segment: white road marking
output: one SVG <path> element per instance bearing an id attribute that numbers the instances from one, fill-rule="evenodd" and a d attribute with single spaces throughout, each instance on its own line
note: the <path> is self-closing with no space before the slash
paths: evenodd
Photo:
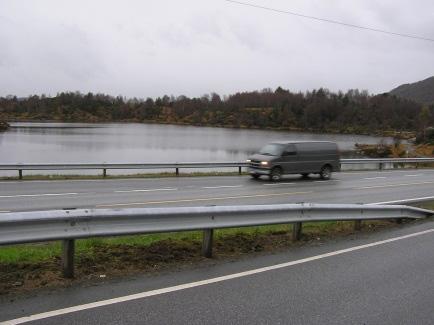
<path id="1" fill-rule="evenodd" d="M 393 187 L 406 186 L 417 185 L 434 184 L 434 181 L 428 181 L 426 182 L 410 183 L 392 184 L 386 185 L 368 186 L 354 188 L 352 189 L 358 190 L 363 189 L 382 188 Z"/>
<path id="2" fill-rule="evenodd" d="M 264 197 L 283 196 L 303 194 L 309 194 L 314 192 L 312 191 L 307 191 L 305 192 L 292 192 L 280 193 L 266 194 L 246 195 L 238 196 L 216 197 L 204 198 L 184 199 L 174 200 L 158 201 L 138 202 L 128 203 L 106 204 L 100 205 L 96 205 L 96 207 L 111 207 L 120 206 L 143 205 L 158 204 L 175 203 L 186 202 L 209 201 L 217 200 L 236 199 L 247 198 Z"/>
<path id="3" fill-rule="evenodd" d="M 317 183 L 330 182 L 337 182 L 341 180 L 336 179 L 332 179 L 330 180 L 318 180 L 313 182 Z"/>
<path id="4" fill-rule="evenodd" d="M 56 179 L 48 180 L 31 180 L 11 181 L 0 181 L 0 184 L 21 184 L 32 183 L 30 184 L 39 183 L 48 183 L 69 182 L 107 182 L 113 180 L 134 180 L 136 179 L 131 179 L 127 178 L 129 179 L 62 179 L 54 180 Z"/>
<path id="5" fill-rule="evenodd" d="M 225 186 L 216 186 L 204 187 L 201 188 L 205 189 L 212 189 L 227 188 L 236 188 L 243 187 L 243 185 L 229 185 Z"/>
<path id="6" fill-rule="evenodd" d="M 297 183 L 291 182 L 287 182 L 285 183 L 267 183 L 262 185 L 267 186 L 272 186 L 287 185 L 293 185 Z"/>
<path id="7" fill-rule="evenodd" d="M 63 196 L 74 195 L 78 195 L 79 193 L 47 193 L 49 194 L 30 194 L 12 195 L 1 195 L 0 198 L 7 198 L 24 197 L 34 197 L 53 196 Z M 84 194 L 86 193 L 81 193 L 79 194 Z"/>
<path id="8" fill-rule="evenodd" d="M 406 177 L 415 177 L 422 176 L 422 174 L 411 174 L 407 175 L 403 175 Z"/>
<path id="9" fill-rule="evenodd" d="M 8 213 L 12 211 L 0 210 L 0 213 Z"/>
<path id="10" fill-rule="evenodd" d="M 384 177 L 372 177 L 364 178 L 366 180 L 383 179 L 388 178 L 386 177 L 382 176 Z"/>
<path id="11" fill-rule="evenodd" d="M 392 201 L 387 201 L 371 203 L 367 204 L 368 205 L 375 205 L 388 204 L 401 203 L 405 203 L 417 201 L 422 200 L 434 200 L 434 196 L 430 196 L 428 197 L 421 197 L 409 199 L 396 200 Z"/>
<path id="12" fill-rule="evenodd" d="M 143 189 L 125 190 L 118 190 L 113 192 L 118 193 L 122 193 L 139 192 L 148 192 L 165 191 L 171 191 L 178 190 L 178 188 L 159 188 L 157 189 Z"/>
<path id="13" fill-rule="evenodd" d="M 125 296 L 104 300 L 94 302 L 65 308 L 14 319 L 0 323 L 6 325 L 20 324 L 28 322 L 34 321 L 91 309 L 139 299 L 141 299 L 193 288 L 212 284 L 249 276 L 302 264 L 322 259 L 352 252 L 364 249 L 391 243 L 396 241 L 410 238 L 427 234 L 434 232 L 434 227 L 427 230 L 388 239 L 367 244 L 352 247 L 301 259 L 264 267 L 227 275 L 179 285 L 158 289 L 143 292 Z"/>
<path id="14" fill-rule="evenodd" d="M 384 174 L 389 174 L 394 173 L 398 174 L 403 172 L 401 171 L 382 171 L 368 170 L 370 171 L 360 172 L 350 172 L 352 171 L 345 172 L 341 172 L 338 174 L 345 175 L 361 175 L 365 174 L 365 175 L 370 173 L 373 174 L 379 174 L 377 173 Z M 406 172 L 408 172 L 407 170 Z"/>
<path id="15" fill-rule="evenodd" d="M 410 171 L 416 171 L 413 169 L 398 169 L 396 170 L 368 170 L 360 172 L 345 171 L 339 172 L 340 175 L 349 175 L 378 174 L 400 174 L 407 173 Z M 424 169 L 423 172 L 426 173 L 426 172 L 431 173 L 434 171 L 434 169 L 430 168 L 432 169 Z"/>

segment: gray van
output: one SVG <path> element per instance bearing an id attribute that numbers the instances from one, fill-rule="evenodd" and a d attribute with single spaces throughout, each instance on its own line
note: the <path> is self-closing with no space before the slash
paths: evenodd
<path id="1" fill-rule="evenodd" d="M 306 177 L 311 173 L 315 174 L 319 174 L 322 179 L 329 179 L 333 171 L 340 171 L 340 160 L 339 151 L 336 143 L 323 141 L 279 141 L 267 144 L 256 154 L 250 157 L 247 161 L 249 164 L 249 172 L 252 177 L 256 179 L 263 175 L 269 176 L 270 180 L 276 181 L 281 179 L 283 174 L 300 174 Z"/>

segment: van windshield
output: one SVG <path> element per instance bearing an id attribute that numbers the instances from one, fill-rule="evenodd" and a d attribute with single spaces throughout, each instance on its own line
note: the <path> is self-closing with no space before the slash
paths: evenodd
<path id="1" fill-rule="evenodd" d="M 276 144 L 272 143 L 273 144 L 268 144 L 263 147 L 259 152 L 259 154 L 265 155 L 276 156 L 281 156 L 282 153 L 284 149 L 284 145 L 280 144 Z"/>

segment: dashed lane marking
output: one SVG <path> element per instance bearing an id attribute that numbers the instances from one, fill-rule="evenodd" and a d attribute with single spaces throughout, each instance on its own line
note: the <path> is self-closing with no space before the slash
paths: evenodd
<path id="1" fill-rule="evenodd" d="M 306 191 L 304 192 L 290 192 L 282 193 L 264 194 L 248 195 L 236 196 L 216 197 L 204 198 L 184 199 L 174 200 L 156 201 L 140 202 L 124 203 L 108 204 L 98 205 L 95 207 L 113 207 L 120 206 L 143 205 L 159 204 L 172 203 L 191 202 L 206 201 L 223 200 L 247 198 L 264 197 L 287 196 L 291 195 L 310 194 L 314 191 Z"/>
<path id="2" fill-rule="evenodd" d="M 64 196 L 77 195 L 80 193 L 48 193 L 44 194 L 29 194 L 11 195 L 1 195 L 0 198 L 8 198 L 25 197 L 34 197 L 53 196 Z M 80 194 L 84 194 L 86 193 L 82 193 Z"/>
<path id="3" fill-rule="evenodd" d="M 358 187 L 352 189 L 358 190 L 367 189 L 380 188 L 397 187 L 404 186 L 419 185 L 434 184 L 434 182 L 432 181 L 428 181 L 426 182 L 408 183 L 395 184 L 383 185 L 370 186 Z"/>
<path id="4" fill-rule="evenodd" d="M 215 186 L 201 187 L 204 189 L 213 189 L 228 188 L 236 188 L 243 187 L 243 185 L 227 185 L 225 186 Z"/>
<path id="5" fill-rule="evenodd" d="M 149 192 L 166 191 L 175 191 L 179 189 L 177 188 L 159 188 L 157 189 L 143 189 L 125 190 L 118 190 L 113 192 L 118 193 L 123 193 L 140 192 Z"/>
<path id="6" fill-rule="evenodd" d="M 366 180 L 368 180 L 381 179 L 385 179 L 388 177 L 383 176 L 381 177 L 374 177 L 362 178 Z"/>
<path id="7" fill-rule="evenodd" d="M 263 184 L 261 185 L 268 186 L 272 186 L 287 185 L 294 185 L 297 183 L 291 182 L 286 182 L 282 183 L 269 183 Z"/>

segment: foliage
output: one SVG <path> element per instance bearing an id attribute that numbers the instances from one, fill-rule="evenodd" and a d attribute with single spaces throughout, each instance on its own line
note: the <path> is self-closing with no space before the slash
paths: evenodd
<path id="1" fill-rule="evenodd" d="M 386 158 L 391 156 L 392 154 L 392 145 L 388 145 L 383 143 L 377 144 L 358 144 L 356 143 L 355 145 L 357 153 L 365 157 L 374 158 Z"/>
<path id="2" fill-rule="evenodd" d="M 250 128 L 269 128 L 291 130 L 301 130 L 321 132 L 366 133 L 415 131 L 434 124 L 434 106 L 424 108 L 418 103 L 386 94 L 370 95 L 365 91 L 351 90 L 344 92 L 333 93 L 323 88 L 304 93 L 293 93 L 280 87 L 273 91 L 267 88 L 262 91 L 240 92 L 222 98 L 214 93 L 197 98 L 165 96 L 154 99 L 127 99 L 121 96 L 115 97 L 103 94 L 83 94 L 76 92 L 63 92 L 54 97 L 38 96 L 34 95 L 26 98 L 19 98 L 11 96 L 0 98 L 0 119 L 15 120 L 50 120 L 72 122 L 80 121 L 93 122 L 109 122 L 113 121 L 136 122 L 146 122 Z"/>
<path id="3" fill-rule="evenodd" d="M 426 143 L 424 144 L 429 144 L 434 145 L 434 127 L 429 127 L 427 128 L 422 130 L 422 132 L 420 132 L 416 138 L 416 143 L 421 144 Z"/>

